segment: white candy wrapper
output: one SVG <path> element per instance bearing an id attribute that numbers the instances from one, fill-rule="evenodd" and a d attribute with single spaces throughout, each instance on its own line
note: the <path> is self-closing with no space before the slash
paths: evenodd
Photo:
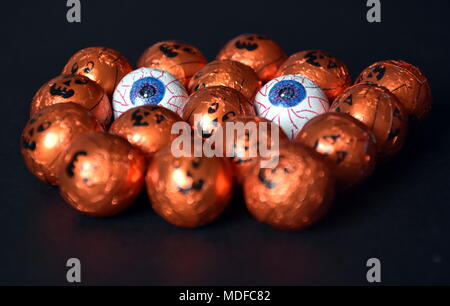
<path id="1" fill-rule="evenodd" d="M 187 101 L 188 95 L 184 87 L 174 76 L 167 72 L 162 70 L 150 68 L 140 68 L 129 73 L 121 80 L 114 91 L 112 104 L 114 113 L 114 118 L 118 118 L 124 112 L 131 108 L 144 105 L 159 105 L 175 112 L 181 114 L 184 107 Z"/>
<path id="2" fill-rule="evenodd" d="M 255 98 L 254 104 L 257 115 L 268 120 L 275 122 L 282 128 L 290 139 L 294 138 L 305 124 L 308 121 L 312 118 L 328 111 L 329 107 L 328 99 L 322 89 L 308 78 L 298 75 L 285 75 L 271 80 L 259 90 Z"/>

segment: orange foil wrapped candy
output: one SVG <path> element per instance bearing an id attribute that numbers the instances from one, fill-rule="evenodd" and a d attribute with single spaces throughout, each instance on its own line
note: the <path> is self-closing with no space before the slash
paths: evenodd
<path id="1" fill-rule="evenodd" d="M 299 142 L 312 148 L 326 157 L 332 163 L 332 167 L 338 183 L 344 190 L 354 186 L 372 174 L 375 166 L 376 149 L 375 138 L 365 125 L 349 115 L 340 113 L 327 113 L 318 116 L 310 120 L 296 137 L 294 141 Z"/>
<path id="2" fill-rule="evenodd" d="M 41 180 L 52 185 L 57 185 L 58 181 L 57 176 L 65 153 L 72 142 L 82 135 L 96 131 L 102 131 L 102 128 L 94 116 L 81 106 L 74 103 L 65 103 L 50 106 L 36 113 L 28 122 L 23 130 L 21 138 L 21 152 L 28 169 Z"/>
<path id="3" fill-rule="evenodd" d="M 198 48 L 178 41 L 162 41 L 153 45 L 146 50 L 144 52 L 139 59 L 137 64 L 137 68 L 143 67 L 154 68 L 167 71 L 177 78 L 185 87 L 187 87 L 192 76 L 207 64 L 207 60 Z"/>
<path id="4" fill-rule="evenodd" d="M 306 50 L 292 55 L 281 65 L 278 71 L 277 76 L 289 75 L 293 74 L 305 76 L 318 85 L 325 93 L 331 102 L 348 87 L 352 85 L 352 82 L 350 74 L 345 64 L 335 57 L 321 50 Z"/>
<path id="5" fill-rule="evenodd" d="M 260 79 L 264 82 L 268 81 L 275 77 L 277 71 L 280 65 L 285 61 L 287 56 L 280 46 L 273 40 L 263 35 L 255 34 L 243 34 L 231 40 L 222 48 L 217 57 L 218 60 L 234 60 L 242 63 L 254 69 Z"/>
<path id="6" fill-rule="evenodd" d="M 251 214 L 258 220 L 279 229 L 286 230 L 302 230 L 319 221 L 330 209 L 334 195 L 334 179 L 325 160 L 312 150 L 299 144 L 288 142 L 282 142 L 278 157 L 278 162 L 274 168 L 262 168 L 259 164 L 251 169 L 244 182 L 243 188 L 246 205 Z"/>
<path id="7" fill-rule="evenodd" d="M 156 152 L 149 165 L 146 177 L 147 190 L 154 210 L 169 223 L 177 226 L 191 228 L 201 226 L 212 222 L 219 216 L 228 204 L 232 194 L 232 175 L 230 165 L 226 159 L 215 157 L 210 158 L 202 157 L 174 157 L 169 146 Z"/>
<path id="8" fill-rule="evenodd" d="M 114 90 L 120 80 L 128 73 L 132 71 L 132 68 L 126 58 L 117 51 L 109 48 L 101 47 L 91 47 L 80 50 L 71 57 L 64 68 L 62 74 L 78 74 L 86 76 L 100 85 L 109 97 L 111 97 Z"/>
<path id="9" fill-rule="evenodd" d="M 189 92 L 192 93 L 204 87 L 217 86 L 223 86 L 232 88 L 238 91 L 248 99 L 251 101 L 261 86 L 261 82 L 252 68 L 236 61 L 224 60 L 217 60 L 207 64 L 199 71 L 194 75 L 189 84 Z"/>
<path id="10" fill-rule="evenodd" d="M 219 126 L 222 126 L 225 121 L 229 120 L 238 115 L 249 115 L 254 116 L 255 112 L 252 104 L 240 93 L 234 89 L 222 86 L 214 86 L 201 89 L 190 96 L 184 108 L 182 118 L 192 126 L 195 132 L 204 139 L 208 139 L 212 136 Z"/>
<path id="11" fill-rule="evenodd" d="M 155 152 L 164 146 L 169 144 L 178 136 L 171 133 L 172 125 L 177 122 L 182 120 L 180 116 L 173 112 L 163 107 L 155 105 L 145 105 L 130 109 L 113 122 L 110 128 L 110 132 L 121 136 L 129 141 L 133 145 L 137 147 L 148 155 Z"/>
<path id="12" fill-rule="evenodd" d="M 366 83 L 379 85 L 385 87 L 395 95 L 402 104 L 412 119 L 419 121 L 423 120 L 431 109 L 432 101 L 431 90 L 427 79 L 418 68 L 403 61 L 393 60 L 376 62 L 364 70 L 357 79 L 355 83 Z"/>
<path id="13" fill-rule="evenodd" d="M 31 104 L 31 116 L 42 109 L 48 106 L 59 103 L 73 102 L 81 105 L 95 115 L 101 124 L 105 126 L 110 122 L 112 115 L 112 110 L 110 102 L 103 89 L 97 84 L 85 76 L 77 75 L 61 75 L 44 84 L 35 95 Z"/>
<path id="14" fill-rule="evenodd" d="M 332 105 L 330 111 L 340 112 L 348 114 L 365 124 L 375 135 L 378 152 L 378 154 L 382 159 L 386 159 L 392 156 L 400 150 L 404 143 L 407 132 L 407 117 L 404 108 L 395 96 L 383 87 L 369 84 L 358 84 L 349 88 L 336 99 Z"/>
<path id="15" fill-rule="evenodd" d="M 145 169 L 146 163 L 143 154 L 121 137 L 106 133 L 91 133 L 78 138 L 70 147 L 66 155 L 59 175 L 61 196 L 75 209 L 90 216 L 103 217 L 111 216 L 120 213 L 131 205 L 141 190 L 144 183 Z"/>
<path id="16" fill-rule="evenodd" d="M 230 159 L 236 177 L 238 182 L 242 183 L 247 176 L 250 169 L 257 164 L 260 159 L 271 160 L 270 152 L 278 149 L 280 141 L 288 140 L 287 136 L 279 126 L 264 118 L 252 116 L 238 116 L 228 121 L 234 124 L 233 126 L 224 124 L 224 136 L 226 140 L 226 147 L 234 154 Z"/>

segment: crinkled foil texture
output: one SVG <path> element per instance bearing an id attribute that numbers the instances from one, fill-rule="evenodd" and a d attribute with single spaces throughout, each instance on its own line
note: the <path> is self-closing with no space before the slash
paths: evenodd
<path id="1" fill-rule="evenodd" d="M 71 145 L 64 159 L 64 163 L 60 173 L 60 193 L 67 202 L 80 212 L 93 216 L 111 216 L 121 212 L 131 205 L 141 190 L 144 182 L 145 170 L 146 163 L 143 154 L 137 149 L 133 147 L 125 140 L 118 136 L 105 133 L 92 133 L 79 138 Z"/>
<path id="2" fill-rule="evenodd" d="M 386 88 L 397 97 L 413 120 L 420 121 L 424 119 L 431 109 L 432 101 L 431 90 L 427 79 L 418 68 L 403 61 L 393 60 L 376 62 L 364 70 L 357 79 L 355 83 L 366 83 L 379 85 Z"/>
<path id="3" fill-rule="evenodd" d="M 40 111 L 35 113 L 33 117 L 27 123 L 23 130 L 21 138 L 21 152 L 28 169 L 41 180 L 52 185 L 58 185 L 58 173 L 62 163 L 64 155 L 71 143 L 81 136 L 91 132 L 103 130 L 96 118 L 81 106 L 74 103 L 64 103 L 47 107 Z"/>
<path id="4" fill-rule="evenodd" d="M 375 167 L 376 159 L 376 152 L 375 137 L 364 124 L 347 114 L 330 112 L 316 117 L 309 121 L 294 140 L 312 148 L 324 156 L 330 162 L 340 188 L 347 189 L 353 187 L 371 175 Z"/>
<path id="5" fill-rule="evenodd" d="M 166 147 L 156 153 L 149 165 L 146 178 L 147 191 L 154 210 L 168 222 L 177 226 L 192 228 L 207 224 L 215 220 L 222 212 L 228 204 L 232 194 L 232 175 L 230 166 L 226 158 L 188 157 L 175 157 L 170 151 L 170 147 Z"/>
<path id="6" fill-rule="evenodd" d="M 243 185 L 244 194 L 247 207 L 251 214 L 258 220 L 280 229 L 287 230 L 302 230 L 319 221 L 328 211 L 331 206 L 334 195 L 334 179 L 326 162 L 312 150 L 299 144 L 288 142 L 283 142 L 280 149 L 278 165 L 274 169 L 256 166 L 250 171 Z"/>

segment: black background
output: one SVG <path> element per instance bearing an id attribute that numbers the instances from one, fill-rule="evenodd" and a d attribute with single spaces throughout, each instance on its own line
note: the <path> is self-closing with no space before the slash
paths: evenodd
<path id="1" fill-rule="evenodd" d="M 66 0 L 54 1 L 10 1 L 2 3 L 0 62 L 1 147 L 0 154 L 0 284 L 66 284 L 66 260 L 71 257 L 80 258 L 83 284 L 275 285 L 325 284 L 330 285 L 366 284 L 366 260 L 374 256 L 382 260 L 382 284 L 450 284 L 450 201 L 450 139 L 448 94 L 450 2 L 445 0 L 413 1 L 382 1 L 382 23 L 370 25 L 366 20 L 366 1 L 243 1 L 104 1 L 82 0 L 82 22 L 70 24 L 66 21 Z M 108 219 L 94 219 L 80 215 L 63 202 L 56 188 L 43 184 L 27 171 L 20 155 L 19 136 L 27 120 L 31 98 L 44 82 L 59 74 L 68 58 L 79 49 L 90 46 L 106 46 L 120 50 L 133 64 L 145 48 L 160 40 L 176 39 L 197 45 L 211 61 L 224 43 L 236 35 L 248 32 L 263 33 L 278 41 L 288 54 L 311 48 L 320 48 L 333 53 L 347 63 L 354 77 L 372 62 L 384 59 L 402 59 L 415 64 L 429 77 L 434 97 L 434 105 L 429 119 L 418 129 L 411 133 L 405 149 L 389 164 L 379 166 L 373 177 L 356 191 L 339 198 L 328 218 L 310 230 L 298 233 L 280 232 L 257 222 L 247 213 L 240 196 L 236 195 L 225 214 L 212 225 L 193 230 L 180 229 L 167 224 L 152 211 L 145 194 L 127 213 Z"/>

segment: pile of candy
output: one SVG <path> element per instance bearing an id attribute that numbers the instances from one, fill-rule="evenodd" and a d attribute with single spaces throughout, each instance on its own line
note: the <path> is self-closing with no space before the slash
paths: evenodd
<path id="1" fill-rule="evenodd" d="M 318 50 L 301 51 L 288 57 L 276 42 L 262 35 L 246 34 L 237 37 L 226 44 L 215 60 L 209 63 L 197 47 L 175 41 L 159 42 L 147 49 L 139 59 L 136 71 L 120 53 L 112 49 L 96 47 L 81 50 L 70 58 L 60 75 L 47 82 L 38 91 L 31 102 L 31 118 L 24 128 L 21 138 L 22 154 L 28 169 L 44 182 L 58 186 L 65 201 L 78 211 L 93 216 L 105 217 L 120 213 L 132 204 L 145 185 L 153 209 L 168 222 L 181 227 L 197 227 L 211 222 L 219 216 L 229 203 L 234 187 L 242 188 L 248 210 L 258 220 L 280 229 L 293 230 L 304 229 L 322 218 L 330 208 L 336 190 L 345 191 L 355 187 L 373 172 L 376 162 L 385 162 L 400 150 L 406 137 L 408 121 L 419 122 L 429 113 L 432 100 L 428 81 L 419 69 L 405 62 L 392 60 L 377 62 L 364 70 L 353 85 L 349 72 L 344 63 L 328 53 Z M 171 132 L 178 123 L 193 129 L 184 132 L 196 135 L 203 145 L 215 138 L 230 123 L 256 124 L 256 138 L 248 131 L 238 137 L 226 138 L 221 144 L 229 145 L 231 140 L 234 154 L 225 157 L 209 156 L 188 148 L 188 154 L 183 156 L 174 155 L 174 144 L 179 135 Z M 261 142 L 277 151 L 268 159 L 277 161 L 271 168 L 262 166 L 266 156 L 249 154 L 252 148 L 259 150 Z M 217 145 L 214 150 L 224 150 L 223 146 Z"/>

